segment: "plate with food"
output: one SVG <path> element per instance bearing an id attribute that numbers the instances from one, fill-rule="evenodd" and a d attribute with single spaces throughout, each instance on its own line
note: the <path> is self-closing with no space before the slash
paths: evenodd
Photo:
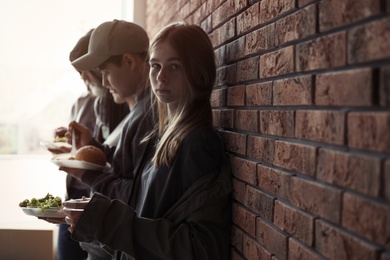
<path id="1" fill-rule="evenodd" d="M 56 207 L 45 209 L 36 208 L 22 207 L 23 212 L 27 215 L 38 217 L 55 218 L 64 218 L 66 215 L 62 207 Z"/>
<path id="2" fill-rule="evenodd" d="M 62 218 L 66 216 L 65 212 L 63 210 L 62 199 L 57 196 L 55 197 L 49 193 L 45 197 L 39 198 L 26 199 L 19 203 L 19 207 L 21 207 L 22 211 L 27 215 L 38 217 L 57 218 Z"/>
<path id="3" fill-rule="evenodd" d="M 98 148 L 90 145 L 87 145 L 77 150 L 77 152 L 73 158 L 70 153 L 62 154 L 57 155 L 52 158 L 51 162 L 60 167 L 64 167 L 71 168 L 89 170 L 102 170 L 108 167 L 105 154 Z"/>
<path id="4" fill-rule="evenodd" d="M 42 141 L 41 140 L 40 145 L 46 147 L 47 149 L 56 150 L 60 150 L 60 147 L 64 147 L 70 149 L 71 149 L 71 145 L 66 142 L 66 140 L 64 141 L 52 141 L 54 142 L 48 141 Z"/>

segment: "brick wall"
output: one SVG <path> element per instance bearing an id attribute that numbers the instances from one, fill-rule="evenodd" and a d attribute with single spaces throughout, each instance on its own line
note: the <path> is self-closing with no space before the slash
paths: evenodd
<path id="1" fill-rule="evenodd" d="M 232 259 L 361 259 L 390 260 L 390 0 L 240 0 L 146 0 L 146 28 L 151 38 L 162 27 L 170 22 L 182 20 L 199 25 L 208 33 L 214 45 L 218 69 L 216 86 L 212 96 L 215 125 L 223 132 L 234 175 L 232 246 Z"/>

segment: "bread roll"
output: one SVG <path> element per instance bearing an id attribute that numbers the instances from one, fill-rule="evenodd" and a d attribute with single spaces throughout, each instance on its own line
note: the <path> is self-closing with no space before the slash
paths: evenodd
<path id="1" fill-rule="evenodd" d="M 92 163 L 104 166 L 106 165 L 106 157 L 104 153 L 98 148 L 94 146 L 90 145 L 87 145 L 77 150 L 76 154 L 75 155 L 75 159 Z"/>

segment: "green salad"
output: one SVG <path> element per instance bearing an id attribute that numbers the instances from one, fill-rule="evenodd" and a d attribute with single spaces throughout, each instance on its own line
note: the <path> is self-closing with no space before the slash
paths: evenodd
<path id="1" fill-rule="evenodd" d="M 43 211 L 46 209 L 53 207 L 61 207 L 62 205 L 62 199 L 58 196 L 55 197 L 49 193 L 47 193 L 47 195 L 45 197 L 41 198 L 33 198 L 30 200 L 26 199 L 19 203 L 19 206 L 22 207 L 30 207 L 39 208 Z"/>

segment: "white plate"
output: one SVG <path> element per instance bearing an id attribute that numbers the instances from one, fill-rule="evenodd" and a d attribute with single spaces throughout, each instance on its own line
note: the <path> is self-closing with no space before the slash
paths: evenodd
<path id="1" fill-rule="evenodd" d="M 23 212 L 27 215 L 38 217 L 58 218 L 62 218 L 66 216 L 65 212 L 64 214 L 63 208 L 54 208 L 44 209 L 43 212 L 40 208 L 36 208 L 22 207 Z"/>
<path id="2" fill-rule="evenodd" d="M 91 170 L 102 170 L 109 166 L 107 163 L 105 167 L 100 165 L 87 162 L 73 159 L 68 159 L 71 158 L 70 152 L 65 154 L 61 154 L 54 156 L 51 160 L 51 162 L 60 167 L 65 167 L 78 169 Z"/>
<path id="3" fill-rule="evenodd" d="M 45 141 L 41 141 L 40 144 L 42 146 L 47 147 L 45 148 L 56 150 L 54 149 L 59 149 L 59 147 L 66 147 L 70 148 L 73 147 L 69 144 L 65 142 L 55 142 Z"/>

